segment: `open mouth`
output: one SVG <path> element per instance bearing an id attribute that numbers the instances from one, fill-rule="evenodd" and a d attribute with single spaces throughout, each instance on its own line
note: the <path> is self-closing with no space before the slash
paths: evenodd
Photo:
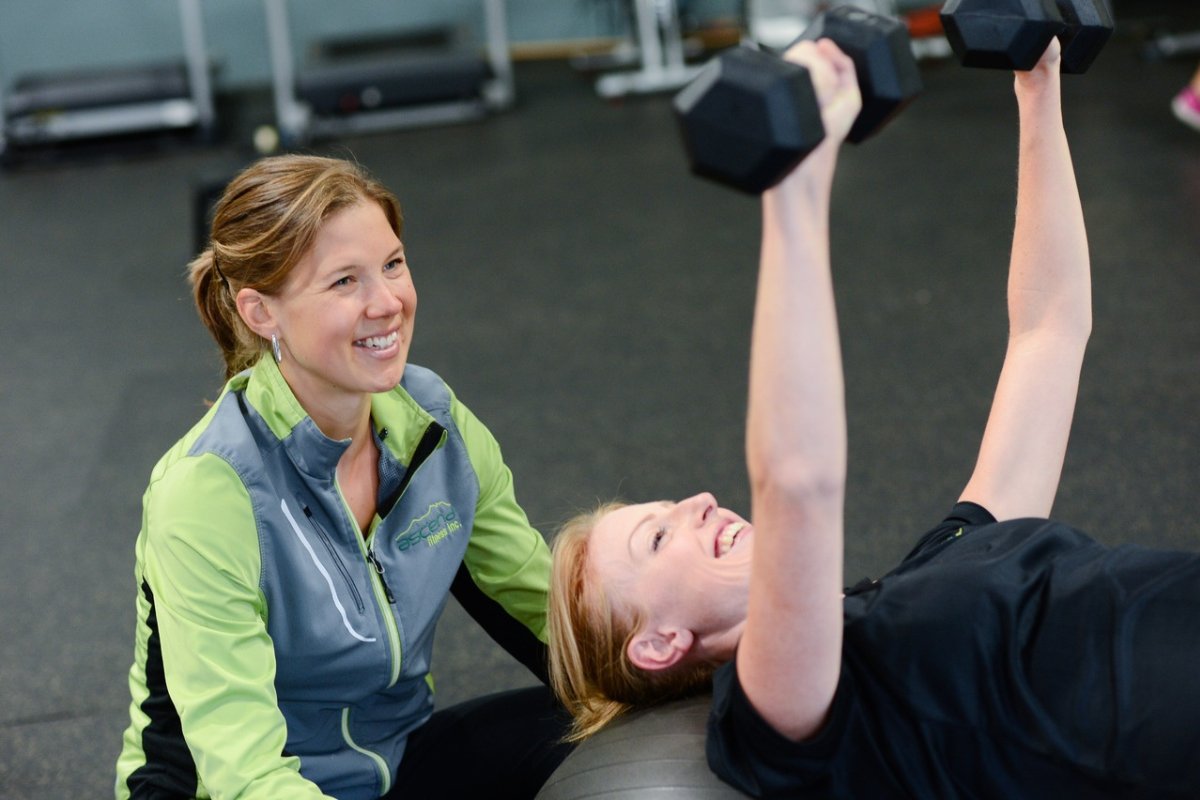
<path id="1" fill-rule="evenodd" d="M 355 346 L 370 350 L 380 350 L 388 348 L 398 341 L 398 330 L 387 335 L 370 337 L 354 341 Z"/>
<path id="2" fill-rule="evenodd" d="M 718 536 L 715 545 L 715 557 L 719 558 L 727 554 L 733 547 L 739 534 L 747 527 L 747 523 L 743 522 L 736 522 L 724 528 Z"/>

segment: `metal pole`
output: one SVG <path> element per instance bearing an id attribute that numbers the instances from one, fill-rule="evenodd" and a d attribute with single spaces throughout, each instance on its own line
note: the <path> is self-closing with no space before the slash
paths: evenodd
<path id="1" fill-rule="evenodd" d="M 660 40 L 658 20 L 653 4 L 656 0 L 636 0 L 636 19 L 638 31 L 639 45 L 642 57 L 643 71 L 649 79 L 656 79 L 663 72 L 663 58 Z"/>
<path id="2" fill-rule="evenodd" d="M 515 96 L 515 88 L 507 30 L 506 7 L 504 0 L 483 0 L 487 52 L 489 61 L 496 79 L 489 93 L 488 101 L 496 108 L 505 108 L 511 105 Z"/>
<path id="3" fill-rule="evenodd" d="M 666 69 L 670 72 L 678 72 L 684 68 L 684 52 L 682 36 L 682 28 L 676 3 L 672 0 L 658 0 L 658 11 L 664 47 Z"/>
<path id="4" fill-rule="evenodd" d="M 205 132 L 211 132 L 215 125 L 215 115 L 209 65 L 200 0 L 179 0 L 189 86 L 196 109 L 199 125 Z"/>
<path id="5" fill-rule="evenodd" d="M 308 122 L 308 110 L 300 106 L 295 97 L 295 72 L 291 44 L 291 36 L 285 0 L 264 0 L 269 48 L 273 79 L 273 86 L 277 123 L 281 140 L 287 145 L 306 138 Z"/>
<path id="6" fill-rule="evenodd" d="M 603 76 L 596 81 L 596 91 L 603 97 L 617 97 L 633 92 L 655 92 L 676 89 L 694 78 L 701 68 L 685 65 L 682 39 L 675 0 L 636 0 L 636 17 L 638 44 L 643 68 L 633 72 L 619 72 Z M 666 44 L 666 58 L 664 58 L 664 38 L 668 40 Z"/>

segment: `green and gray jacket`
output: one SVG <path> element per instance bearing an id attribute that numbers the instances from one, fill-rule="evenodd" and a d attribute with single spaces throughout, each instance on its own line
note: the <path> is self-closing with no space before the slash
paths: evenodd
<path id="1" fill-rule="evenodd" d="M 336 466 L 348 443 L 326 438 L 300 406 L 271 358 L 232 379 L 205 417 L 158 462 L 145 495 L 136 564 L 138 622 L 131 685 L 131 716 L 117 770 L 116 797 L 183 796 L 373 798 L 388 792 L 409 733 L 427 721 L 434 703 L 429 672 L 435 625 L 451 590 L 502 645 L 544 678 L 545 607 L 549 576 L 549 549 L 515 501 L 511 478 L 494 437 L 434 373 L 410 364 L 399 387 L 372 398 L 372 417 L 381 452 L 379 510 L 364 538 L 336 484 Z"/>

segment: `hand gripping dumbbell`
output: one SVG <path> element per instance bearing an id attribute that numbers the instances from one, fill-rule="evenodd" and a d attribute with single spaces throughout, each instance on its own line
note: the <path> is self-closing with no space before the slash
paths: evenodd
<path id="1" fill-rule="evenodd" d="M 674 107 L 692 172 L 750 194 L 759 194 L 779 182 L 824 139 L 825 133 L 818 103 L 807 68 L 774 55 L 746 47 L 734 47 L 715 58 L 674 98 Z M 864 105 L 846 139 L 857 144 L 877 132 L 920 92 L 922 85 L 905 24 L 846 5 L 820 14 L 796 41 L 831 38 L 854 62 Z"/>
<path id="2" fill-rule="evenodd" d="M 1062 49 L 1061 72 L 1069 74 L 1081 74 L 1087 70 L 1113 33 L 1113 21 L 1104 0 L 948 0 L 939 13 L 947 39 L 964 66 L 1019 70 L 1032 70 L 1054 37 L 1060 37 Z"/>

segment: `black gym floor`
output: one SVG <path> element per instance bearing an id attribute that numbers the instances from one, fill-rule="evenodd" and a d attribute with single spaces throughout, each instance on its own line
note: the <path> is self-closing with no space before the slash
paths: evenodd
<path id="1" fill-rule="evenodd" d="M 516 109 L 478 124 L 375 135 L 318 148 L 359 159 L 395 189 L 405 206 L 408 246 L 421 303 L 412 361 L 438 370 L 499 437 L 532 521 L 548 534 L 569 513 L 603 498 L 670 499 L 707 489 L 729 506 L 748 513 L 742 445 L 747 353 L 758 235 L 757 202 L 688 176 L 665 95 L 605 103 L 562 61 L 518 64 Z M 133 644 L 133 548 L 146 478 L 157 457 L 199 417 L 219 386 L 219 358 L 192 309 L 181 271 L 193 252 L 193 196 L 198 186 L 249 161 L 240 128 L 227 145 L 0 172 L 0 430 L 0 796 L 9 798 L 108 797 L 129 703 L 125 679 Z M 1009 75 L 925 62 L 925 93 L 877 139 L 844 152 L 835 190 L 833 250 L 846 368 L 851 454 L 847 528 L 847 582 L 886 570 L 952 504 L 969 474 L 1005 346 L 1005 276 L 1015 197 L 1016 116 Z M 1195 69 L 1196 59 L 1149 61 L 1141 56 L 1141 37 L 1161 29 L 1200 28 L 1190 3 L 1118 4 L 1118 36 L 1086 76 L 1065 78 L 1065 107 L 1094 259 L 1095 324 L 1056 515 L 1106 540 L 1200 549 L 1194 502 L 1200 468 L 1200 137 L 1170 116 L 1168 102 Z M 435 678 L 445 703 L 532 680 L 451 607 L 439 637 Z M 270 110 L 237 108 L 246 129 Z"/>

